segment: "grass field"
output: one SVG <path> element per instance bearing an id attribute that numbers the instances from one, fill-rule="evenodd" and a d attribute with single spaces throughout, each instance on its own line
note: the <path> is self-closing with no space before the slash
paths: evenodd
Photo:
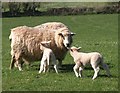
<path id="1" fill-rule="evenodd" d="M 116 14 L 113 14 L 109 15 L 95 15 L 67 16 L 49 16 L 33 17 L 3 18 L 2 21 L 2 90 L 5 91 L 118 91 L 118 15 Z M 91 78 L 92 78 L 94 72 L 93 71 L 90 67 L 86 67 L 83 72 L 83 74 L 84 78 L 76 78 L 72 69 L 74 65 L 74 63 L 72 58 L 68 53 L 63 63 L 63 70 L 60 70 L 59 75 L 56 74 L 54 70 L 53 70 L 49 73 L 39 75 L 38 72 L 39 66 L 39 62 L 34 62 L 30 68 L 29 69 L 24 64 L 23 72 L 19 72 L 16 68 L 10 71 L 9 66 L 11 58 L 10 51 L 10 43 L 8 39 L 8 37 L 10 33 L 10 29 L 14 27 L 23 25 L 32 26 L 38 25 L 45 22 L 49 22 L 50 21 L 59 21 L 65 24 L 69 27 L 71 31 L 76 33 L 76 34 L 73 39 L 74 40 L 72 45 L 78 46 L 82 46 L 82 51 L 86 52 L 97 51 L 101 53 L 104 57 L 105 63 L 107 63 L 110 69 L 110 71 L 112 75 L 110 78 L 107 77 L 105 72 L 102 68 L 100 71 L 100 74 L 97 79 L 93 81 Z"/>

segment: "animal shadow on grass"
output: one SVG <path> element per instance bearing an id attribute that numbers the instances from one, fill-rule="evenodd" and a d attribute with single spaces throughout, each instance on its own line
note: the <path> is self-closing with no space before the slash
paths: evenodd
<path id="1" fill-rule="evenodd" d="M 61 73 L 73 72 L 73 68 L 75 64 L 64 64 L 63 63 L 62 68 L 59 69 Z M 108 77 L 106 74 L 106 72 L 105 73 L 101 73 L 101 70 L 104 70 L 105 71 L 100 65 L 100 68 L 99 77 Z M 90 65 L 86 65 L 88 66 L 85 66 L 84 70 L 89 70 L 93 71 L 93 69 Z M 107 64 L 109 68 L 109 70 L 114 67 L 114 65 L 109 63 L 107 63 Z M 118 77 L 114 75 L 113 76 L 111 72 L 110 78 L 116 78 Z M 86 76 L 88 77 L 92 77 L 92 73 L 91 75 Z M 84 72 L 83 71 L 83 73 L 84 73 Z"/>
<path id="2" fill-rule="evenodd" d="M 75 64 L 63 64 L 61 68 L 59 68 L 59 72 L 62 73 L 73 72 L 73 68 Z M 37 72 L 40 68 L 39 69 L 40 65 L 36 64 L 32 64 L 30 67 L 31 70 L 37 70 Z M 100 70 L 99 77 L 107 77 L 106 73 L 102 74 L 104 73 L 101 73 L 101 70 L 105 70 L 100 66 Z M 91 70 L 92 72 L 93 68 L 89 65 L 88 65 L 86 66 L 85 66 L 84 70 Z M 114 67 L 114 65 L 109 63 L 107 63 L 107 64 L 109 68 L 110 69 Z M 53 72 L 54 71 L 53 64 L 50 68 Z M 113 75 L 112 76 L 112 72 L 110 77 L 114 78 L 112 77 L 117 78 L 117 76 Z M 91 75 L 86 76 L 88 77 L 92 77 L 92 73 Z M 83 71 L 83 73 L 84 73 L 84 72 Z"/>
<path id="3" fill-rule="evenodd" d="M 59 69 L 59 72 L 63 73 L 66 72 L 64 73 L 68 72 L 72 72 L 73 70 L 73 68 L 75 64 L 63 64 L 61 68 L 57 68 Z M 30 67 L 30 69 L 35 70 L 39 70 L 40 68 L 39 69 L 40 65 L 34 64 L 33 63 Z M 50 71 L 51 69 L 53 72 L 54 68 L 52 64 L 50 67 Z"/>
<path id="4" fill-rule="evenodd" d="M 73 70 L 73 68 L 75 64 L 63 64 L 61 68 L 59 68 L 59 69 L 61 73 L 72 72 Z"/>
<path id="5" fill-rule="evenodd" d="M 108 77 L 105 70 L 104 71 L 103 67 L 100 66 L 100 70 L 98 76 L 101 77 Z M 114 68 L 114 65 L 109 63 L 107 63 L 107 64 L 109 68 L 109 70 L 112 68 Z M 94 71 L 92 67 L 91 66 L 87 66 L 86 68 L 85 66 L 85 70 L 93 70 Z M 110 70 L 110 74 L 111 74 L 109 78 L 118 78 L 118 76 L 114 75 L 113 76 Z M 86 76 L 88 77 L 92 77 L 92 73 L 91 75 Z M 101 72 L 103 69 L 104 73 Z"/>

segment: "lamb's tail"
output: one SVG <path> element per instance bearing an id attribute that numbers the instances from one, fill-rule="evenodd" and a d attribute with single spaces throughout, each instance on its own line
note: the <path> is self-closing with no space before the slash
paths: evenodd
<path id="1" fill-rule="evenodd" d="M 101 66 L 102 66 L 105 71 L 106 69 L 106 73 L 109 77 L 110 75 L 110 73 L 108 65 L 104 63 L 103 56 L 101 59 Z"/>

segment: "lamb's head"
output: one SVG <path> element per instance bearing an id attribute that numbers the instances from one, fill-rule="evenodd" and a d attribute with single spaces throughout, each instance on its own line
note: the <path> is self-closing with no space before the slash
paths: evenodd
<path id="1" fill-rule="evenodd" d="M 40 49 L 43 50 L 46 48 L 50 47 L 50 45 L 51 41 L 42 41 L 40 44 Z"/>
<path id="2" fill-rule="evenodd" d="M 74 46 L 69 49 L 70 50 L 70 54 L 73 55 L 75 51 L 76 52 L 79 52 L 81 48 L 82 47 L 78 47 L 78 48 Z"/>
<path id="3" fill-rule="evenodd" d="M 72 36 L 76 34 L 71 32 L 70 32 L 68 28 L 60 28 L 58 32 L 58 35 L 62 38 L 62 42 L 64 46 L 65 46 L 68 50 L 72 42 Z"/>

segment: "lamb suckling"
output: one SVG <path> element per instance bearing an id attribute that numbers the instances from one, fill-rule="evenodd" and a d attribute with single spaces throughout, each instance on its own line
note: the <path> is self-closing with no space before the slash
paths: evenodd
<path id="1" fill-rule="evenodd" d="M 58 74 L 57 65 L 56 59 L 54 53 L 53 52 L 49 47 L 51 41 L 45 41 L 41 42 L 41 44 L 40 48 L 43 52 L 43 54 L 40 67 L 39 73 L 45 72 L 44 73 L 47 71 L 48 72 L 50 68 L 51 62 L 53 62 L 54 68 L 57 74 Z"/>
<path id="2" fill-rule="evenodd" d="M 99 66 L 101 65 L 102 66 L 104 70 L 106 70 L 107 75 L 110 76 L 110 72 L 108 67 L 107 64 L 103 63 L 103 58 L 101 54 L 97 52 L 93 52 L 87 53 L 80 52 L 78 51 L 82 48 L 80 47 L 78 48 L 73 46 L 73 47 L 70 48 L 70 54 L 73 58 L 75 63 L 75 67 L 74 65 L 73 69 L 76 76 L 77 77 L 82 77 L 82 71 L 85 65 L 87 64 L 91 64 L 91 65 L 94 70 L 94 75 L 92 79 L 94 80 L 98 75 L 99 70 L 100 70 Z"/>

